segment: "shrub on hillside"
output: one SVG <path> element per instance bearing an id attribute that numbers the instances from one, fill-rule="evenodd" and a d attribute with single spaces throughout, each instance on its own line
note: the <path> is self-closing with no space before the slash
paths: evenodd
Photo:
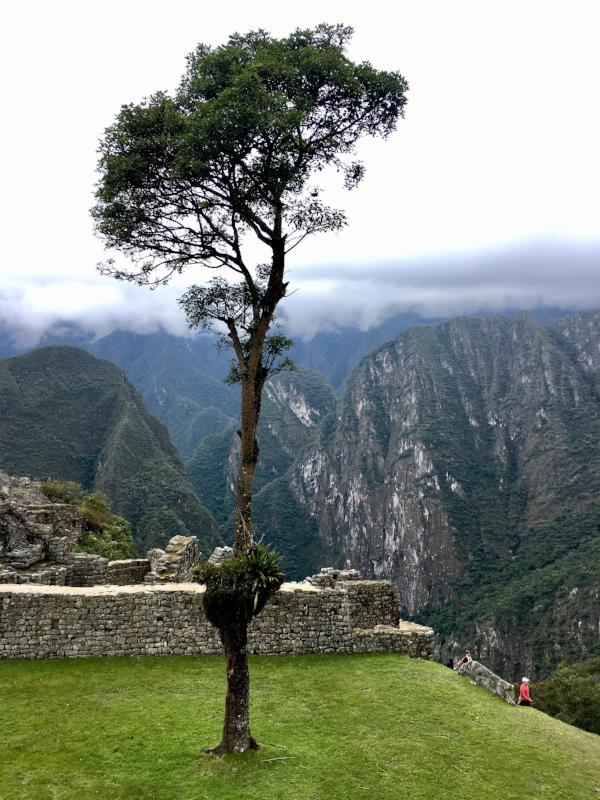
<path id="1" fill-rule="evenodd" d="M 136 558 L 135 547 L 131 532 L 131 524 L 122 518 L 112 514 L 107 497 L 101 492 L 85 493 L 81 485 L 70 481 L 59 481 L 48 479 L 42 485 L 43 492 L 53 502 L 77 505 L 83 517 L 83 539 L 76 548 L 76 552 L 83 552 L 95 554 L 114 560 Z"/>
<path id="2" fill-rule="evenodd" d="M 84 492 L 80 484 L 72 481 L 58 481 L 49 478 L 42 483 L 41 488 L 45 495 L 54 503 L 63 503 L 73 505 L 79 505 L 83 498 Z"/>
<path id="3" fill-rule="evenodd" d="M 595 658 L 580 664 L 569 665 L 563 661 L 552 676 L 534 687 L 533 695 L 535 708 L 564 722 L 590 732 L 600 734 L 600 658 Z"/>

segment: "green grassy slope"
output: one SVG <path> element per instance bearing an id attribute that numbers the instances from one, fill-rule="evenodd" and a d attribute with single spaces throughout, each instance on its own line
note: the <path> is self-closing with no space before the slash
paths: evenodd
<path id="1" fill-rule="evenodd" d="M 38 349 L 24 355 L 0 361 L 0 468 L 12 474 L 77 481 L 87 490 L 101 490 L 109 496 L 114 513 L 130 521 L 138 552 L 144 553 L 149 547 L 162 546 L 175 534 L 198 535 L 204 552 L 209 552 L 220 540 L 215 522 L 199 501 L 185 477 L 184 467 L 164 425 L 149 413 L 139 393 L 115 364 L 94 357 L 82 349 L 62 345 Z"/>
<path id="2" fill-rule="evenodd" d="M 212 800 L 395 800 L 402 797 L 426 800 L 468 797 L 480 800 L 526 799 L 581 800 L 600 794 L 600 739 L 531 709 L 513 707 L 438 664 L 416 661 L 397 655 L 313 656 L 251 659 L 253 733 L 264 747 L 260 751 L 218 760 L 199 754 L 202 747 L 215 744 L 220 737 L 225 676 L 221 657 L 122 658 L 0 663 L 3 717 L 0 766 L 0 800 L 66 800 L 99 797 L 103 800 L 187 800 L 205 798 Z"/>

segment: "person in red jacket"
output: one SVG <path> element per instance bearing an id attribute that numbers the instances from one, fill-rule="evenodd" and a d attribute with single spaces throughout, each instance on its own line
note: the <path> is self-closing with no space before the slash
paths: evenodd
<path id="1" fill-rule="evenodd" d="M 529 679 L 523 676 L 520 688 L 519 705 L 531 706 L 531 700 L 529 690 Z"/>
<path id="2" fill-rule="evenodd" d="M 459 661 L 457 667 L 459 667 L 472 661 L 472 659 L 470 651 L 467 651 L 465 656 Z"/>

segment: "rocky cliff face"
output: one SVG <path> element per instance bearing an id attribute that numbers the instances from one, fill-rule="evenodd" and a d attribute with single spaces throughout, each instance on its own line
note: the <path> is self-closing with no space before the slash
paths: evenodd
<path id="1" fill-rule="evenodd" d="M 254 493 L 258 492 L 272 481 L 283 476 L 314 435 L 323 418 L 336 407 L 336 396 L 326 380 L 317 372 L 302 367 L 294 371 L 276 375 L 266 383 L 263 394 L 261 414 L 257 436 L 260 450 L 254 481 Z M 235 482 L 239 465 L 239 444 L 235 430 L 232 426 L 222 434 L 207 437 L 197 449 L 193 457 L 186 465 L 187 474 L 198 495 L 221 523 L 225 523 L 234 508 L 235 496 Z"/>
<path id="2" fill-rule="evenodd" d="M 400 590 L 404 614 L 436 609 L 468 588 L 494 581 L 507 567 L 517 562 L 533 533 L 569 509 L 579 509 L 600 499 L 600 423 L 597 379 L 600 362 L 600 312 L 587 312 L 542 327 L 526 312 L 516 317 L 458 318 L 435 326 L 411 328 L 365 357 L 350 378 L 336 413 L 324 420 L 319 440 L 298 460 L 287 481 L 298 505 L 316 522 L 327 562 L 356 567 L 369 577 L 392 579 Z"/>

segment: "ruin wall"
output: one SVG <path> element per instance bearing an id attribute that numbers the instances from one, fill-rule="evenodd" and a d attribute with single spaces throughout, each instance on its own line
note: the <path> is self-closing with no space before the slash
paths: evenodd
<path id="1" fill-rule="evenodd" d="M 222 652 L 218 633 L 205 618 L 202 607 L 203 585 L 181 584 L 78 587 L 26 584 L 0 586 L 0 658 L 39 659 L 43 658 L 175 654 L 216 654 Z M 249 628 L 249 652 L 256 654 L 354 653 L 399 652 L 413 657 L 429 659 L 433 653 L 433 632 L 430 628 L 399 622 L 396 601 L 391 606 L 389 582 L 368 582 L 371 601 L 387 610 L 374 626 L 363 602 L 367 588 L 319 588 L 304 584 L 286 584 L 270 600 Z"/>

